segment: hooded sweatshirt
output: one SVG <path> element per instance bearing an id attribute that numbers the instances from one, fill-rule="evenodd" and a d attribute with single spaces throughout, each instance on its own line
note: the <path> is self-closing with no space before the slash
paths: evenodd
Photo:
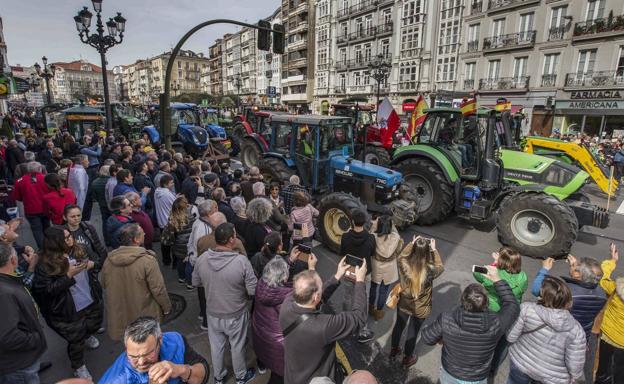
<path id="1" fill-rule="evenodd" d="M 172 191 L 167 188 L 158 187 L 155 192 L 154 198 L 155 202 L 155 207 L 157 222 L 158 226 L 162 229 L 166 226 L 171 210 L 173 203 L 175 200 L 175 195 Z"/>
<path id="2" fill-rule="evenodd" d="M 566 309 L 554 309 L 545 307 L 536 303 L 524 302 L 521 306 L 520 315 L 508 334 L 506 339 L 511 343 L 510 352 L 511 360 L 518 369 L 536 381 L 552 384 L 568 384 L 582 377 L 585 360 L 586 344 L 585 332 L 581 326 Z"/>
<path id="3" fill-rule="evenodd" d="M 522 296 L 528 287 L 528 278 L 525 272 L 523 271 L 514 274 L 498 268 L 499 275 L 502 280 L 506 281 L 512 290 L 514 295 L 519 304 L 522 300 Z M 493 282 L 480 273 L 474 272 L 473 275 L 476 281 L 482 284 L 488 293 L 489 309 L 494 312 L 500 311 L 501 306 L 500 299 L 496 293 Z"/>
<path id="4" fill-rule="evenodd" d="M 343 235 L 341 241 L 341 245 L 339 254 L 341 257 L 349 254 L 357 257 L 366 259 L 367 267 L 367 274 L 371 274 L 371 259 L 376 250 L 376 243 L 374 235 L 370 234 L 368 231 L 364 230 L 357 232 L 352 229 Z"/>
<path id="5" fill-rule="evenodd" d="M 238 318 L 247 308 L 248 299 L 255 294 L 257 279 L 248 258 L 235 251 L 217 251 L 209 249 L 198 258 L 193 271 L 192 282 L 194 286 L 203 286 L 205 290 L 206 304 L 206 311 L 208 315 L 222 319 Z"/>
<path id="6" fill-rule="evenodd" d="M 159 266 L 154 252 L 146 250 L 142 247 L 128 246 L 121 246 L 109 254 L 103 265 L 101 279 L 102 285 L 106 292 L 105 298 L 107 311 L 107 329 L 110 336 L 113 340 L 121 340 L 125 327 L 139 316 L 152 316 L 162 322 L 164 312 L 171 311 L 171 304 Z"/>

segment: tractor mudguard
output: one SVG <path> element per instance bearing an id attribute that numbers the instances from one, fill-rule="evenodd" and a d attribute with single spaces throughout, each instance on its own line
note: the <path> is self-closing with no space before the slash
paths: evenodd
<path id="1" fill-rule="evenodd" d="M 252 133 L 247 135 L 243 138 L 246 140 L 251 140 L 257 144 L 260 149 L 264 152 L 268 150 L 269 146 L 267 142 L 259 135 L 255 133 Z"/>
<path id="2" fill-rule="evenodd" d="M 275 158 L 281 160 L 290 168 L 295 167 L 295 161 L 292 159 L 287 157 L 280 153 L 276 152 L 268 152 L 263 155 L 265 159 L 266 158 Z"/>
<path id="3" fill-rule="evenodd" d="M 411 145 L 398 148 L 393 155 L 393 159 L 390 165 L 395 166 L 406 158 L 421 157 L 426 158 L 434 162 L 443 172 L 449 182 L 454 183 L 459 179 L 459 174 L 449 159 L 440 151 L 434 147 L 415 144 L 417 145 Z"/>
<path id="4" fill-rule="evenodd" d="M 538 185 L 532 184 L 534 185 L 517 185 L 510 188 L 505 189 L 496 196 L 492 202 L 491 208 L 492 212 L 496 211 L 500 206 L 500 205 L 505 198 L 510 195 L 523 192 L 532 193 L 537 193 L 544 192 L 545 185 Z"/>

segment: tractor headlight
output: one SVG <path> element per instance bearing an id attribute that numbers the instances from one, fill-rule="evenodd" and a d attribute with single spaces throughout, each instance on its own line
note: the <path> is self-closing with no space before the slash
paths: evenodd
<path id="1" fill-rule="evenodd" d="M 197 137 L 195 136 L 193 136 L 193 140 L 195 144 L 200 145 L 201 145 L 201 143 Z"/>

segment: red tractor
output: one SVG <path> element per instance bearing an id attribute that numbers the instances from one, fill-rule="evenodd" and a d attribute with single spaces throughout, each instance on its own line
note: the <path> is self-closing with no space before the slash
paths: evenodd
<path id="1" fill-rule="evenodd" d="M 355 146 L 356 158 L 361 159 L 363 147 L 366 146 L 365 158 L 365 162 L 383 166 L 390 165 L 392 152 L 401 142 L 397 136 L 395 131 L 389 133 L 388 128 L 381 128 L 377 126 L 376 119 L 376 111 L 374 106 L 365 104 L 342 103 L 332 105 L 334 115 L 339 116 L 351 117 L 354 122 Z M 367 132 L 366 143 L 364 137 L 365 130 Z"/>
<path id="2" fill-rule="evenodd" d="M 245 167 L 257 166 L 262 154 L 267 151 L 270 145 L 270 135 L 271 131 L 270 116 L 279 113 L 286 113 L 272 111 L 260 110 L 256 107 L 251 108 L 245 108 L 242 114 L 238 115 L 235 119 L 231 134 L 232 148 L 232 157 L 240 152 L 240 159 Z"/>

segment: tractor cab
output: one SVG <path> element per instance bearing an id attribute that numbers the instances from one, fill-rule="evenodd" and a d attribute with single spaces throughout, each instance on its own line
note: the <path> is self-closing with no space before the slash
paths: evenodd
<path id="1" fill-rule="evenodd" d="M 135 115 L 136 111 L 132 106 L 119 103 L 112 103 L 111 107 L 113 119 L 113 123 L 115 127 L 119 132 L 130 140 L 134 141 L 140 139 L 143 123 L 144 122 Z"/>
<path id="2" fill-rule="evenodd" d="M 176 128 L 173 137 L 172 146 L 179 151 L 183 150 L 188 153 L 201 154 L 205 152 L 209 144 L 209 137 L 206 129 L 200 126 L 199 118 L 197 114 L 195 105 L 190 103 L 172 103 L 170 106 L 170 112 L 171 126 Z M 152 126 L 145 127 L 144 132 L 156 130 L 159 125 L 160 114 L 158 113 L 159 105 L 153 107 L 155 113 L 152 113 L 153 129 Z"/>
<path id="3" fill-rule="evenodd" d="M 218 111 L 215 109 L 208 108 L 206 109 L 198 109 L 198 115 L 201 126 L 207 130 L 211 142 L 215 143 L 219 143 L 223 145 L 225 149 L 229 150 L 231 146 L 230 140 L 228 140 L 226 130 L 219 123 Z"/>

